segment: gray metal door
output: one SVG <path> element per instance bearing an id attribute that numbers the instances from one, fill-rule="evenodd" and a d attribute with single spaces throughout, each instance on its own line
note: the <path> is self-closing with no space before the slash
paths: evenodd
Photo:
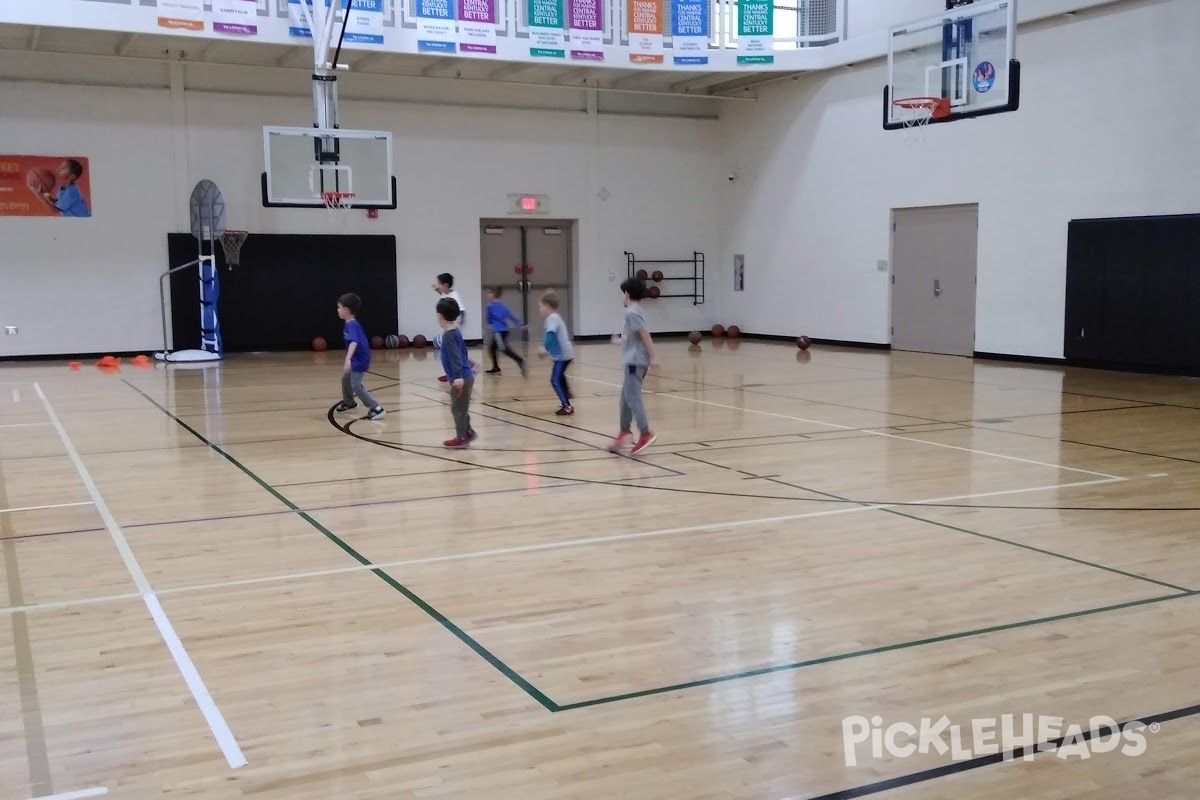
<path id="1" fill-rule="evenodd" d="M 892 348 L 900 350 L 967 356 L 974 354 L 975 334 L 978 206 L 968 205 L 893 210 L 892 259 Z"/>
<path id="2" fill-rule="evenodd" d="M 494 287 L 502 289 L 501 298 L 517 318 L 526 320 L 523 296 L 523 276 L 517 271 L 522 263 L 522 232 L 520 226 L 482 223 L 481 228 L 481 303 L 479 307 L 483 328 L 482 333 L 486 343 L 489 333 L 485 311 L 490 299 L 487 291 Z"/>
<path id="3" fill-rule="evenodd" d="M 541 327 L 538 302 L 545 290 L 554 289 L 560 300 L 560 312 L 571 331 L 570 283 L 573 223 L 541 221 L 517 224 L 510 220 L 485 221 L 481 222 L 481 257 L 482 309 L 491 301 L 487 294 L 489 287 L 499 287 L 503 293 L 501 298 L 517 317 L 527 322 L 530 327 L 528 332 L 514 333 L 514 338 L 540 337 Z"/>

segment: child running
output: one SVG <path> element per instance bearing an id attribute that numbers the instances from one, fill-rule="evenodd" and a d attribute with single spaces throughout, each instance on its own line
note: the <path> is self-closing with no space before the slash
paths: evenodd
<path id="1" fill-rule="evenodd" d="M 656 434 L 651 430 L 646 414 L 642 396 L 643 381 L 649 369 L 658 367 L 658 362 L 651 336 L 647 328 L 645 314 L 640 302 L 646 295 L 646 285 L 641 279 L 629 278 L 620 285 L 625 311 L 622 338 L 622 361 L 623 381 L 619 407 L 620 431 L 609 448 L 614 453 L 620 452 L 632 435 L 632 424 L 635 420 L 641 433 L 629 452 L 635 454 L 642 452 L 656 440 Z"/>
<path id="2" fill-rule="evenodd" d="M 385 416 L 384 409 L 363 386 L 363 377 L 370 366 L 371 358 L 369 342 L 362 326 L 356 318 L 361 309 L 362 303 L 358 295 L 351 293 L 341 295 L 337 303 L 338 316 L 344 321 L 344 338 L 347 350 L 342 379 L 342 400 L 334 410 L 339 413 L 349 411 L 357 407 L 356 397 L 363 402 L 368 411 L 364 419 L 375 420 Z"/>
<path id="3" fill-rule="evenodd" d="M 551 290 L 544 293 L 539 301 L 539 311 L 545 319 L 545 329 L 543 345 L 539 349 L 539 354 L 544 357 L 548 355 L 554 359 L 551 376 L 551 384 L 560 402 L 560 409 L 554 413 L 559 416 L 574 415 L 574 409 L 571 403 L 572 397 L 566 376 L 566 371 L 574 359 L 573 345 L 564 320 L 558 312 L 560 301 L 556 293 Z"/>
<path id="4" fill-rule="evenodd" d="M 525 327 L 524 323 L 518 319 L 501 299 L 503 290 L 499 287 L 489 289 L 490 301 L 486 309 L 487 319 L 491 332 L 489 351 L 493 365 L 485 374 L 494 375 L 501 375 L 501 370 L 498 363 L 498 352 L 502 351 L 516 362 L 523 376 L 528 376 L 525 361 L 512 349 L 507 337 L 509 331 L 508 322 L 512 322 L 519 328 Z"/>

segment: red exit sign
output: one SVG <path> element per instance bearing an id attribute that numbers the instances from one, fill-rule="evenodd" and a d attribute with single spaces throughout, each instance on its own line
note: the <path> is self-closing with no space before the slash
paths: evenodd
<path id="1" fill-rule="evenodd" d="M 549 199 L 548 195 L 532 194 L 508 194 L 510 214 L 544 214 L 549 212 Z"/>

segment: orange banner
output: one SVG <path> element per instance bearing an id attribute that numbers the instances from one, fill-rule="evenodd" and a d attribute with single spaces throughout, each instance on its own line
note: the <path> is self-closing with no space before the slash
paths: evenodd
<path id="1" fill-rule="evenodd" d="M 627 0 L 626 17 L 630 51 L 629 58 L 632 63 L 663 63 L 663 33 L 664 13 L 663 0 Z"/>
<path id="2" fill-rule="evenodd" d="M 87 158 L 71 156 L 0 155 L 0 216 L 91 217 L 90 173 Z"/>

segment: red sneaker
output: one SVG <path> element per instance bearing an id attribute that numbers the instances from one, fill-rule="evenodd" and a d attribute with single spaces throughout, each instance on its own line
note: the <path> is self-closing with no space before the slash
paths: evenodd
<path id="1" fill-rule="evenodd" d="M 641 452 L 653 444 L 656 439 L 656 434 L 649 432 L 643 432 L 630 451 L 630 454 L 636 454 Z"/>
<path id="2" fill-rule="evenodd" d="M 474 441 L 478 436 L 477 432 L 473 430 L 470 430 L 464 442 L 467 444 L 469 444 Z"/>
<path id="3" fill-rule="evenodd" d="M 613 453 L 618 453 L 625 447 L 628 440 L 632 435 L 632 433 L 628 431 L 623 431 L 618 434 L 610 445 L 608 450 Z"/>
<path id="4" fill-rule="evenodd" d="M 465 448 L 469 445 L 469 441 L 456 436 L 452 439 L 448 440 L 443 443 L 445 448 L 452 449 L 461 449 Z"/>
<path id="5" fill-rule="evenodd" d="M 449 380 L 447 375 L 443 375 L 438 378 L 439 383 L 440 382 L 444 382 L 442 383 L 448 382 L 448 379 Z"/>

